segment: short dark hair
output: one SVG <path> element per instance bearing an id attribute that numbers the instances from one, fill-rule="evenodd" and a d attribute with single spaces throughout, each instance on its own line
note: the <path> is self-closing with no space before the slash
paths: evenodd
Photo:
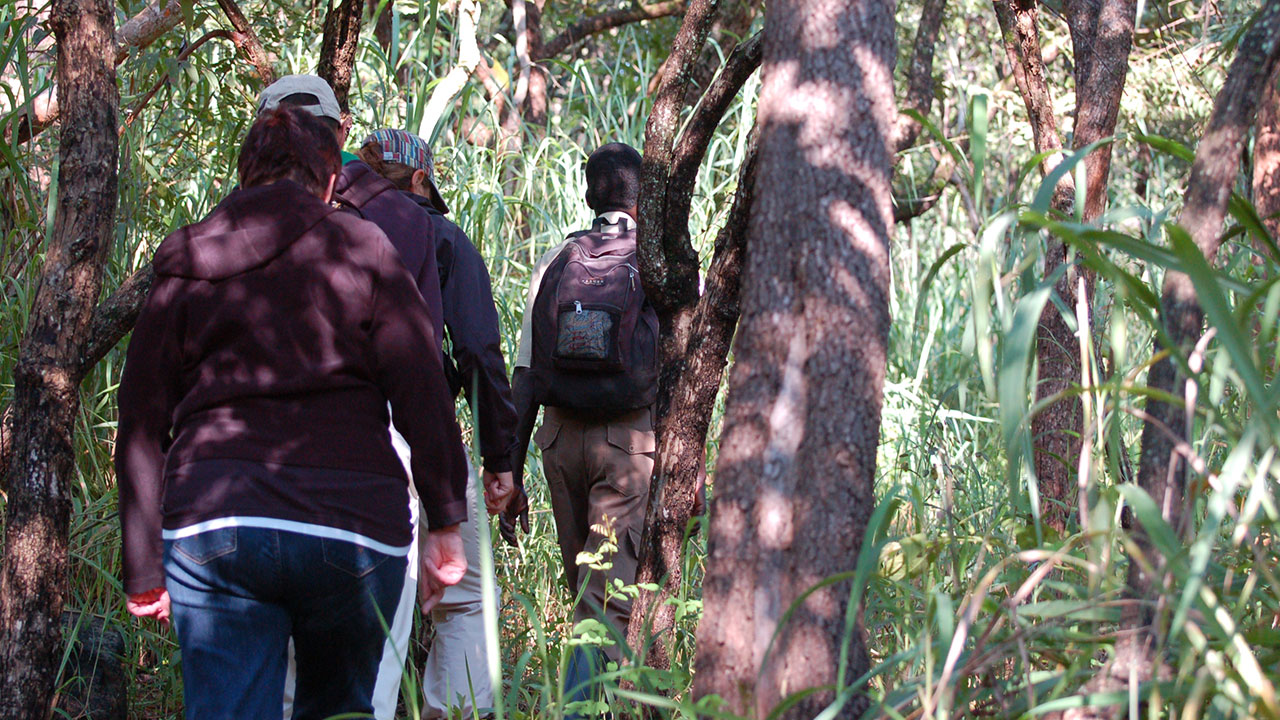
<path id="1" fill-rule="evenodd" d="M 237 168 L 241 186 L 248 188 L 290 178 L 318 196 L 327 189 L 329 178 L 341 170 L 340 150 L 335 136 L 317 117 L 306 111 L 285 104 L 259 116 L 247 135 L 238 158 Z"/>
<path id="2" fill-rule="evenodd" d="M 304 107 L 317 106 L 321 103 L 319 99 L 314 93 L 293 93 L 284 97 L 279 100 L 278 106 L 287 105 Z M 330 117 L 324 116 L 314 116 L 319 120 L 335 134 L 339 131 L 341 124 L 337 121 Z"/>
<path id="3" fill-rule="evenodd" d="M 596 213 L 629 210 L 637 206 L 638 200 L 642 159 L 640 154 L 631 146 L 621 143 L 610 143 L 600 147 L 588 158 L 585 170 L 587 187 L 586 200 L 590 208 Z"/>

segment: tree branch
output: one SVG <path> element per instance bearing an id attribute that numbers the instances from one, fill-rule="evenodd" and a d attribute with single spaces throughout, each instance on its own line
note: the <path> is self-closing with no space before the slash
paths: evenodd
<path id="1" fill-rule="evenodd" d="M 1063 159 L 1061 151 L 1063 146 L 1057 127 L 1051 98 L 1045 78 L 1041 46 L 1036 22 L 1037 8 L 1035 0 L 993 0 L 1007 56 L 1012 64 L 1014 76 L 1028 114 L 1037 153 L 1053 152 L 1040 163 L 1041 176 L 1047 176 Z M 1053 207 L 1060 212 L 1068 213 L 1074 201 L 1074 183 L 1070 174 L 1065 174 L 1055 189 Z"/>
<path id="2" fill-rule="evenodd" d="M 894 223 L 904 223 L 922 215 L 932 209 L 940 199 L 947 186 L 951 183 L 956 167 L 954 158 L 948 153 L 942 153 L 923 194 L 915 194 L 910 197 L 894 194 Z"/>
<path id="3" fill-rule="evenodd" d="M 116 34 L 118 48 L 116 58 L 117 66 L 125 59 L 131 50 L 145 48 L 182 21 L 182 0 L 157 0 L 121 25 Z"/>
<path id="4" fill-rule="evenodd" d="M 132 330 L 152 285 L 155 277 L 152 265 L 149 261 L 131 275 L 105 300 L 95 308 L 88 340 L 85 345 L 80 360 L 81 373 L 87 373 L 99 362 Z"/>
<path id="5" fill-rule="evenodd" d="M 910 67 L 907 92 L 902 108 L 916 110 L 922 116 L 928 115 L 934 99 L 933 60 L 947 0 L 925 0 L 918 25 Z M 908 115 L 900 115 L 895 127 L 891 143 L 895 155 L 905 151 L 914 145 L 922 129 L 921 123 Z"/>
<path id="6" fill-rule="evenodd" d="M 165 86 L 169 84 L 171 76 L 167 74 L 156 83 L 135 105 L 124 125 L 125 129 L 131 125 L 154 96 Z M 210 40 L 217 38 L 234 39 L 231 32 L 221 29 L 209 32 L 184 49 L 176 58 L 176 62 L 181 63 L 190 57 L 197 49 Z"/>
<path id="7" fill-rule="evenodd" d="M 541 54 L 533 57 L 538 61 L 556 57 L 573 45 L 591 35 L 627 24 L 679 14 L 684 8 L 686 3 L 681 0 L 671 0 L 649 5 L 640 5 L 606 12 L 579 20 L 557 35 L 544 45 Z M 705 31 L 703 35 L 705 41 Z"/>
<path id="8" fill-rule="evenodd" d="M 476 28 L 479 19 L 480 5 L 476 0 L 459 0 L 457 7 L 457 31 L 459 42 L 459 54 L 457 63 L 436 86 L 425 108 L 422 121 L 418 129 L 418 134 L 425 138 L 430 138 L 443 115 L 456 96 L 465 86 L 467 81 L 477 66 L 481 64 L 481 56 L 476 40 Z"/>
<path id="9" fill-rule="evenodd" d="M 691 69 L 706 42 L 706 37 L 718 6 L 718 0 L 691 0 L 674 42 L 669 64 L 674 69 L 665 76 L 656 96 L 646 127 L 639 203 L 638 232 L 639 259 L 647 298 L 654 304 L 660 315 L 670 315 L 676 308 L 688 306 L 696 299 L 698 263 L 696 255 L 688 241 L 673 257 L 669 249 L 680 244 L 668 242 L 662 235 L 667 225 L 667 187 L 674 160 L 674 144 Z M 669 336 L 667 327 L 662 331 Z"/>
<path id="10" fill-rule="evenodd" d="M 181 0 L 157 0 L 121 25 L 116 32 L 117 51 L 114 64 L 119 65 L 128 55 L 131 50 L 145 48 L 178 24 L 182 20 Z M 12 126 L 6 128 L 6 134 L 13 132 L 15 141 L 19 144 L 29 141 L 57 122 L 60 113 L 55 83 L 31 100 L 23 112 L 18 114 Z"/>
<path id="11" fill-rule="evenodd" d="M 695 109 L 676 143 L 667 189 L 667 206 L 664 245 L 673 242 L 688 242 L 688 219 L 697 173 L 715 131 L 724 115 L 749 77 L 758 69 L 762 56 L 762 33 L 757 33 L 737 46 L 726 61 L 723 70 L 715 79 Z"/>
<path id="12" fill-rule="evenodd" d="M 360 33 L 362 6 L 360 0 L 342 0 L 339 4 L 331 6 L 325 17 L 322 45 L 316 73 L 331 85 L 341 108 L 347 111 L 352 72 Z"/>
<path id="13" fill-rule="evenodd" d="M 234 0 L 217 0 L 218 5 L 223 11 L 234 30 L 231 36 L 232 41 L 254 67 L 257 73 L 265 85 L 270 85 L 275 79 L 275 74 L 269 57 L 261 42 Z"/>

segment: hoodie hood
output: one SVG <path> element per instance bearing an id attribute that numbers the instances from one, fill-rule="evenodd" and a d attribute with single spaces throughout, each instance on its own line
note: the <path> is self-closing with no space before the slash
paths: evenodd
<path id="1" fill-rule="evenodd" d="M 297 183 L 283 179 L 272 184 L 235 190 L 202 221 L 182 228 L 169 235 L 156 251 L 153 263 L 157 275 L 216 281 L 239 275 L 264 265 L 277 257 L 334 210 Z"/>
<path id="2" fill-rule="evenodd" d="M 335 186 L 335 200 L 361 209 L 377 196 L 387 192 L 398 192 L 396 186 L 387 179 L 377 173 L 363 161 L 358 159 L 344 164 Z"/>

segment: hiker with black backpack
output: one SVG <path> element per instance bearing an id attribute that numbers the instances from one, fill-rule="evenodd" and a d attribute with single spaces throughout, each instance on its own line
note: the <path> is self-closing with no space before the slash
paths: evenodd
<path id="1" fill-rule="evenodd" d="M 595 150 L 586 163 L 586 201 L 597 216 L 589 230 L 573 233 L 535 267 L 513 380 L 513 393 L 519 418 L 512 465 L 519 479 L 539 406 L 545 407 L 543 422 L 532 438 L 541 450 L 566 577 L 576 598 L 575 621 L 602 617 L 615 629 L 614 644 L 603 651 L 608 660 L 619 661 L 632 606 L 629 598 L 616 593 L 606 599 L 606 589 L 615 579 L 634 584 L 655 447 L 652 408 L 656 398 L 658 367 L 658 325 L 656 313 L 645 297 L 636 259 L 636 211 L 641 162 L 640 153 L 626 144 L 612 143 Z M 571 660 L 565 687 L 568 700 L 585 699 L 602 664 L 600 654 L 578 645 Z M 503 515 L 503 536 L 514 542 L 517 521 L 527 530 L 527 501 L 521 488 Z M 617 541 L 609 571 L 595 571 L 577 564 L 579 552 L 597 553 L 607 539 Z"/>

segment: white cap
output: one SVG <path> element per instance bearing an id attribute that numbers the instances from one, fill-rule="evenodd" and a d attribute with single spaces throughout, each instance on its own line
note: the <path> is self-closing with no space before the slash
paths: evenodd
<path id="1" fill-rule="evenodd" d="M 341 122 L 341 112 L 335 94 L 327 82 L 315 75 L 297 74 L 284 76 L 262 91 L 258 100 L 258 115 L 277 108 L 283 98 L 297 94 L 308 94 L 317 98 L 317 103 L 308 105 L 298 105 L 299 109 L 305 110 L 319 117 L 326 117 Z"/>

